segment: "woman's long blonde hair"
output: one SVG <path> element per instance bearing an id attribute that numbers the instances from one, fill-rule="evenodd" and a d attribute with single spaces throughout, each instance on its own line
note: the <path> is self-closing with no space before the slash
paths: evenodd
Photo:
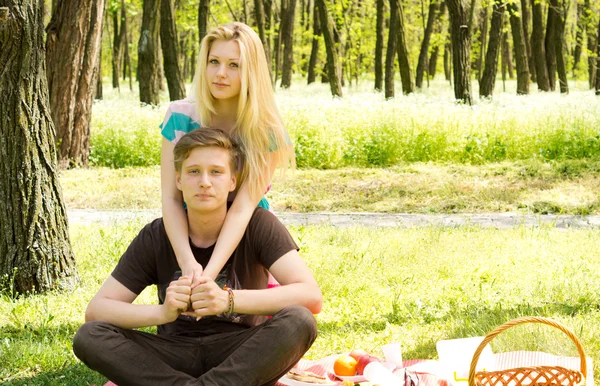
<path id="1" fill-rule="evenodd" d="M 269 183 L 270 177 L 267 172 L 267 157 L 275 148 L 278 165 L 286 167 L 294 161 L 293 148 L 286 140 L 284 128 L 276 105 L 267 61 L 262 42 L 256 33 L 246 24 L 235 22 L 216 27 L 202 39 L 193 86 L 193 91 L 202 126 L 211 126 L 212 115 L 216 114 L 215 99 L 209 90 L 209 81 L 206 76 L 208 58 L 212 44 L 216 40 L 237 41 L 240 49 L 240 67 L 241 86 L 238 104 L 237 118 L 231 134 L 235 137 L 240 145 L 245 161 L 240 174 L 240 187 L 244 180 L 248 182 L 251 195 L 262 193 Z"/>

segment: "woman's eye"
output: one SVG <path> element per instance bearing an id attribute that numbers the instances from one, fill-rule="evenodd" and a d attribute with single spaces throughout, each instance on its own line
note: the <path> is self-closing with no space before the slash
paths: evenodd
<path id="1" fill-rule="evenodd" d="M 212 64 L 217 64 L 219 63 L 218 60 L 214 59 L 209 60 L 209 63 Z"/>
<path id="2" fill-rule="evenodd" d="M 237 63 L 230 63 L 230 66 L 236 68 L 240 67 L 239 66 L 239 64 Z"/>

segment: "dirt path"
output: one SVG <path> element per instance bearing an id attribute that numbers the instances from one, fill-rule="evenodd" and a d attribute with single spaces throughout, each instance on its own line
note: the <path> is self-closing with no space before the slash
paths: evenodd
<path id="1" fill-rule="evenodd" d="M 434 215 L 412 214 L 355 213 L 301 213 L 279 212 L 277 216 L 285 225 L 330 225 L 342 227 L 357 226 L 382 227 L 456 226 L 473 225 L 484 227 L 511 228 L 521 225 L 530 226 L 545 225 L 563 229 L 600 227 L 600 216 L 546 215 L 526 215 L 511 213 L 468 214 L 446 214 Z M 68 210 L 68 217 L 71 224 L 111 223 L 134 220 L 149 221 L 160 216 L 160 210 L 134 211 L 102 211 L 78 209 Z"/>

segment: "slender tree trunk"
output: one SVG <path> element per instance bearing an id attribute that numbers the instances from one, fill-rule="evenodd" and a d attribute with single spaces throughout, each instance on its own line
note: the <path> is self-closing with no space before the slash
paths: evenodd
<path id="1" fill-rule="evenodd" d="M 254 0 L 254 4 L 255 16 L 259 34 L 259 36 L 263 45 L 267 62 L 267 63 L 271 64 L 271 60 L 270 43 L 267 37 L 265 29 L 265 16 L 264 5 L 262 0 Z M 269 64 L 269 73 L 272 70 Z"/>
<path id="2" fill-rule="evenodd" d="M 564 94 L 569 92 L 566 66 L 565 59 L 565 48 L 566 50 L 564 39 L 567 8 L 564 0 L 550 0 L 551 8 L 554 12 L 554 25 L 555 31 L 553 35 L 555 51 L 557 73 L 558 71 L 560 92 Z"/>
<path id="3" fill-rule="evenodd" d="M 307 80 L 308 84 L 315 82 L 316 78 L 316 66 L 318 58 L 319 42 L 319 36 L 321 35 L 320 18 L 319 20 L 318 8 L 315 3 L 313 7 L 313 35 L 311 51 L 309 62 Z"/>
<path id="4" fill-rule="evenodd" d="M 23 2 L 2 2 L 5 6 L 0 9 L 0 92 L 4 96 L 0 108 L 0 217 L 0 276 L 13 284 L 12 290 L 20 294 L 28 292 L 45 292 L 51 290 L 73 290 L 79 281 L 74 256 L 69 241 L 66 211 L 58 176 L 54 126 L 51 118 L 45 67 L 44 30 L 44 2 L 40 0 Z M 57 14 L 61 10 L 57 4 Z"/>
<path id="5" fill-rule="evenodd" d="M 486 52 L 485 65 L 480 84 L 480 97 L 491 97 L 493 94 L 495 86 L 495 81 L 498 64 L 498 56 L 500 49 L 502 37 L 502 29 L 505 9 L 505 5 L 502 0 L 495 0 L 492 13 L 488 47 Z"/>
<path id="6" fill-rule="evenodd" d="M 153 105 L 159 105 L 159 93 L 161 85 L 160 40 L 159 41 L 160 19 L 160 0 L 143 0 L 143 12 L 141 32 L 138 44 L 138 73 L 140 96 L 140 102 Z"/>
<path id="7" fill-rule="evenodd" d="M 536 76 L 539 91 L 550 91 L 550 82 L 548 74 L 548 70 L 545 59 L 546 57 L 544 39 L 543 14 L 541 1 L 532 0 L 532 51 L 535 58 Z"/>
<path id="8" fill-rule="evenodd" d="M 395 65 L 395 59 L 398 34 L 398 14 L 395 9 L 398 3 L 394 0 L 390 0 L 390 15 L 388 39 L 385 64 L 385 90 L 384 94 L 386 99 L 394 98 L 395 94 L 395 85 L 394 81 Z"/>
<path id="9" fill-rule="evenodd" d="M 275 75 L 273 69 L 273 59 L 276 55 L 272 36 L 273 36 L 272 25 L 272 0 L 263 0 L 263 6 L 265 18 L 265 35 L 268 47 L 269 48 L 264 48 L 269 51 L 269 70 L 271 74 L 272 83 L 275 84 Z"/>
<path id="10" fill-rule="evenodd" d="M 439 52 L 440 42 L 436 42 L 433 47 L 431 55 L 429 61 L 429 66 L 428 73 L 432 80 L 435 76 L 437 71 L 437 63 Z M 435 29 L 435 33 L 440 33 L 443 28 L 443 20 L 445 13 L 446 9 L 446 5 L 445 1 L 441 1 L 441 3 L 437 18 L 434 29 Z"/>
<path id="11" fill-rule="evenodd" d="M 112 59 L 112 88 L 120 90 L 119 80 L 121 69 L 122 56 L 123 48 L 122 40 L 123 35 L 121 30 L 123 22 L 119 22 L 120 18 L 120 11 L 116 9 L 110 13 L 113 21 L 113 36 Z M 121 24 L 121 29 L 119 28 L 119 24 Z"/>
<path id="12" fill-rule="evenodd" d="M 503 33 L 502 44 L 502 64 L 504 71 L 504 75 L 508 72 L 508 78 L 512 79 L 514 78 L 514 74 L 512 62 L 512 51 L 508 40 L 508 36 L 507 27 L 506 27 Z M 503 80 L 506 80 L 506 77 L 503 76 Z M 507 25 L 509 23 L 504 24 Z"/>
<path id="13" fill-rule="evenodd" d="M 525 44 L 525 40 L 522 28 L 522 23 L 519 10 L 516 2 L 508 3 L 508 10 L 510 17 L 511 30 L 514 44 L 517 73 L 517 95 L 525 95 L 529 94 L 529 71 L 527 59 L 527 49 Z"/>
<path id="14" fill-rule="evenodd" d="M 596 50 L 596 62 L 595 91 L 595 95 L 600 96 L 600 20 L 598 24 L 598 29 L 596 41 L 597 45 Z"/>
<path id="15" fill-rule="evenodd" d="M 573 77 L 576 77 L 576 71 L 581 58 L 583 43 L 583 34 L 585 30 L 585 24 L 586 18 L 584 14 L 584 4 L 577 3 L 577 10 L 576 14 L 577 18 L 576 23 L 576 29 L 575 46 L 573 54 Z"/>
<path id="16" fill-rule="evenodd" d="M 102 46 L 100 46 L 100 51 L 99 49 L 98 54 L 97 65 L 98 67 L 96 71 L 97 74 L 96 79 L 96 85 L 94 93 L 94 99 L 98 100 L 102 100 L 103 98 L 103 90 L 102 67 Z"/>
<path id="17" fill-rule="evenodd" d="M 178 36 L 176 28 L 174 14 L 175 14 L 173 0 L 161 0 L 160 11 L 160 40 L 162 49 L 164 64 L 164 72 L 167 79 L 170 100 L 172 101 L 184 99 L 186 95 L 184 80 L 178 61 L 179 56 L 177 43 L 178 41 Z"/>
<path id="18" fill-rule="evenodd" d="M 384 10 L 385 12 L 384 0 L 376 0 L 376 34 L 375 57 L 375 87 L 374 87 L 376 91 L 381 91 L 383 84 L 383 58 L 384 36 Z"/>
<path id="19" fill-rule="evenodd" d="M 450 16 L 451 29 L 452 57 L 452 61 L 454 80 L 454 86 L 455 98 L 463 103 L 471 104 L 470 57 L 470 32 L 467 26 L 468 24 L 468 11 L 463 0 L 447 0 L 447 4 Z"/>
<path id="20" fill-rule="evenodd" d="M 600 56 L 600 53 L 597 51 L 596 46 L 597 42 L 600 41 L 600 34 L 596 34 L 595 27 L 591 19 L 592 14 L 589 0 L 584 0 L 584 11 L 586 18 L 586 26 L 587 44 L 586 46 L 589 54 L 588 57 L 589 85 L 590 89 L 594 88 L 595 84 L 597 62 L 595 57 L 590 53 L 596 52 L 597 56 Z"/>
<path id="21" fill-rule="evenodd" d="M 280 28 L 283 34 L 283 40 L 282 42 L 284 46 L 283 53 L 283 60 L 281 86 L 283 88 L 289 88 L 291 85 L 294 59 L 293 58 L 293 44 L 294 40 L 293 36 L 295 16 L 295 12 L 297 0 L 288 0 L 288 6 L 286 11 L 285 24 L 283 22 Z"/>
<path id="22" fill-rule="evenodd" d="M 483 59 L 485 55 L 487 43 L 488 18 L 488 11 L 489 7 L 485 5 L 481 7 L 480 16 L 481 21 L 480 36 L 480 52 L 476 62 L 477 74 L 477 78 L 480 84 L 483 71 Z"/>
<path id="23" fill-rule="evenodd" d="M 452 80 L 452 70 L 451 63 L 452 59 L 451 46 L 450 42 L 446 42 L 444 46 L 444 54 L 443 58 L 444 62 L 444 68 L 445 80 L 451 82 Z"/>
<path id="24" fill-rule="evenodd" d="M 556 9 L 555 11 L 551 5 L 548 9 L 546 30 L 545 41 L 546 67 L 547 66 L 550 90 L 555 91 L 556 73 L 557 69 L 556 56 L 555 38 L 556 28 Z"/>
<path id="25" fill-rule="evenodd" d="M 409 50 L 406 41 L 406 36 L 404 24 L 404 14 L 402 5 L 400 0 L 390 0 L 397 3 L 396 9 L 398 24 L 397 47 L 398 58 L 403 94 L 408 95 L 414 91 L 414 85 L 410 67 Z"/>
<path id="26" fill-rule="evenodd" d="M 281 0 L 281 6 L 279 16 L 279 22 L 277 36 L 275 45 L 275 49 L 276 53 L 275 58 L 274 84 L 275 85 L 280 74 L 282 60 L 283 54 L 283 28 L 286 24 L 287 14 L 287 10 L 288 4 L 290 0 Z"/>
<path id="27" fill-rule="evenodd" d="M 200 0 L 198 8 L 198 21 L 199 41 L 201 44 L 202 39 L 206 36 L 207 32 L 208 22 L 208 18 L 210 10 L 210 0 Z"/>
<path id="28" fill-rule="evenodd" d="M 46 51 L 47 55 L 46 60 L 48 84 L 51 110 L 57 133 L 56 140 L 60 143 L 58 157 L 60 167 L 77 166 L 87 166 L 89 157 L 89 146 L 91 111 L 96 83 L 98 67 L 97 63 L 101 42 L 101 35 L 105 0 L 92 1 L 60 0 L 47 28 Z"/>
<path id="29" fill-rule="evenodd" d="M 535 82 L 536 80 L 536 74 L 533 54 L 532 53 L 531 39 L 530 26 L 531 24 L 530 19 L 529 0 L 521 0 L 521 5 L 522 23 L 523 33 L 526 47 L 528 66 L 530 72 L 531 80 Z"/>
<path id="30" fill-rule="evenodd" d="M 438 3 L 437 0 L 430 0 L 430 2 L 427 20 L 427 24 L 425 29 L 424 34 L 423 40 L 421 45 L 416 74 L 416 80 L 415 84 L 417 88 L 422 88 L 423 78 L 424 73 L 427 65 L 427 59 L 429 47 L 430 40 L 433 30 L 434 23 L 438 7 Z"/>
<path id="31" fill-rule="evenodd" d="M 340 72 L 338 62 L 338 54 L 334 42 L 334 32 L 332 23 L 325 0 L 316 0 L 315 4 L 318 8 L 319 16 L 326 47 L 327 55 L 327 73 L 332 94 L 334 96 L 342 97 L 342 92 Z"/>

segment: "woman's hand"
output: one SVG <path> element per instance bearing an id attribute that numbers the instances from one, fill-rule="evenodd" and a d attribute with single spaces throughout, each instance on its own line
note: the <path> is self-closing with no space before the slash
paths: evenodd
<path id="1" fill-rule="evenodd" d="M 200 282 L 200 278 L 204 271 L 202 266 L 196 260 L 192 260 L 185 263 L 180 267 L 182 271 L 182 276 L 187 276 L 185 277 L 191 278 L 191 288 L 195 288 Z"/>

